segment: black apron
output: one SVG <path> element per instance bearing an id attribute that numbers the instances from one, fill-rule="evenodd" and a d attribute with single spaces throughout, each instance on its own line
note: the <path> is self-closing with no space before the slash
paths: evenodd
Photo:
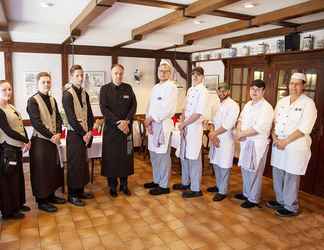
<path id="1" fill-rule="evenodd" d="M 68 166 L 67 171 L 67 183 L 69 188 L 76 189 L 80 189 L 89 183 L 90 179 L 87 152 L 87 148 L 83 140 L 82 136 L 73 131 L 68 131 L 66 140 L 67 154 L 67 162 Z"/>
<path id="2" fill-rule="evenodd" d="M 134 174 L 133 146 L 132 132 L 126 135 L 115 126 L 109 126 L 109 124 L 105 123 L 103 135 L 102 158 L 102 162 L 101 175 L 108 177 L 125 177 Z M 130 123 L 129 128 L 133 127 Z"/>
<path id="3" fill-rule="evenodd" d="M 33 194 L 36 197 L 41 199 L 46 198 L 53 193 L 55 193 L 56 189 L 64 185 L 64 169 L 60 165 L 59 156 L 57 146 L 48 140 L 37 137 L 32 137 L 31 141 L 30 160 L 30 175 Z"/>
<path id="4" fill-rule="evenodd" d="M 8 216 L 14 213 L 19 211 L 21 207 L 25 204 L 26 200 L 25 195 L 25 187 L 23 171 L 22 164 L 22 152 L 20 148 L 16 147 L 4 143 L 0 146 L 1 148 L 1 160 L 0 183 L 0 209 L 3 216 Z M 6 150 L 10 150 L 11 159 L 8 160 L 12 162 L 17 162 L 17 165 L 13 166 L 13 165 L 6 167 L 4 165 L 4 158 L 7 158 L 4 152 Z"/>

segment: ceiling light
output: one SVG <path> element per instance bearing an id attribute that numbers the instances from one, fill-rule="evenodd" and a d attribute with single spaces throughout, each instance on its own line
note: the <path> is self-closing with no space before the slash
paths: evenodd
<path id="1" fill-rule="evenodd" d="M 195 20 L 193 21 L 194 23 L 195 24 L 199 25 L 205 23 L 205 21 L 201 20 Z"/>
<path id="2" fill-rule="evenodd" d="M 244 8 L 253 8 L 257 5 L 253 3 L 248 2 L 250 3 L 245 3 L 244 6 Z"/>
<path id="3" fill-rule="evenodd" d="M 46 8 L 53 7 L 54 5 L 54 3 L 52 2 L 47 1 L 43 1 L 40 3 L 41 7 Z"/>

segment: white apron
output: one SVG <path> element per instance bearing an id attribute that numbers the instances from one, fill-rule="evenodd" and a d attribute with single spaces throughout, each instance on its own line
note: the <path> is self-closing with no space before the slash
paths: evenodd
<path id="1" fill-rule="evenodd" d="M 311 151 L 310 149 L 312 140 L 309 134 L 310 134 L 316 120 L 317 112 L 315 105 L 312 99 L 303 94 L 299 98 L 292 103 L 290 103 L 290 96 L 285 97 L 278 102 L 275 111 L 275 132 L 279 139 L 287 138 L 291 133 L 298 129 L 306 135 L 288 144 L 284 150 L 279 150 L 276 146 L 272 145 L 272 151 L 271 164 L 272 166 L 292 174 L 299 175 L 304 175 L 311 157 Z"/>

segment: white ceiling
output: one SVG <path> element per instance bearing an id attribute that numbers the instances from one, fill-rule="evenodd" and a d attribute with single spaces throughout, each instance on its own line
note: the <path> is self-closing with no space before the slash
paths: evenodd
<path id="1" fill-rule="evenodd" d="M 10 34 L 14 41 L 29 42 L 61 43 L 69 36 L 69 26 L 75 18 L 91 0 L 46 0 L 56 4 L 50 8 L 43 8 L 39 5 L 42 0 L 4 0 L 6 8 L 8 14 Z M 152 7 L 121 3 L 116 3 L 92 22 L 88 29 L 81 37 L 76 40 L 76 44 L 104 46 L 113 46 L 131 39 L 131 30 L 173 11 L 174 10 Z M 183 43 L 183 34 L 186 34 L 208 28 L 228 23 L 236 20 L 232 19 L 207 15 L 203 15 L 193 19 L 189 19 L 180 23 L 158 31 L 144 37 L 144 40 L 133 44 L 127 47 L 134 48 L 157 49 Z M 293 5 L 307 1 L 307 0 L 243 0 L 223 8 L 222 10 L 252 15 L 257 15 Z M 189 52 L 204 49 L 213 48 L 220 46 L 221 38 L 234 36 L 272 29 L 279 26 L 268 25 L 261 27 L 210 38 L 198 41 L 194 45 L 181 48 L 177 51 L 187 51 Z M 324 19 L 324 12 L 291 20 L 297 23 L 301 23 L 320 19 Z M 190 4 L 196 0 L 174 0 L 168 2 L 174 2 L 184 4 Z M 247 9 L 243 7 L 245 2 L 252 2 L 256 4 L 255 8 Z M 202 24 L 194 24 L 193 20 L 203 20 Z"/>

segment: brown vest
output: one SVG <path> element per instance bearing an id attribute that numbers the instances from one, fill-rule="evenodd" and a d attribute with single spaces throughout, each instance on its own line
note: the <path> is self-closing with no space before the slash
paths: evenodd
<path id="1" fill-rule="evenodd" d="M 83 108 L 80 103 L 77 95 L 73 87 L 70 87 L 67 91 L 71 94 L 73 98 L 74 110 L 76 117 L 78 121 L 81 125 L 83 129 L 87 132 L 88 130 L 87 117 L 88 111 L 86 99 L 86 94 L 85 90 L 82 90 L 81 97 Z M 69 130 L 73 130 L 72 126 L 69 124 L 68 123 L 68 128 Z"/>
<path id="2" fill-rule="evenodd" d="M 42 122 L 46 128 L 54 134 L 56 134 L 57 133 L 56 128 L 56 111 L 57 113 L 54 97 L 50 96 L 50 103 L 53 111 L 51 115 L 46 104 L 42 98 L 39 94 L 37 94 L 32 97 L 36 100 L 36 101 L 38 105 L 40 113 L 40 117 Z M 49 140 L 51 139 L 44 136 L 38 131 L 34 128 L 33 132 L 33 136 L 36 136 L 45 139 Z"/>
<path id="3" fill-rule="evenodd" d="M 24 129 L 23 122 L 23 121 L 20 115 L 13 106 L 9 104 L 5 107 L 0 107 L 5 113 L 8 121 L 9 126 L 15 131 L 22 135 L 22 136 L 26 136 Z M 14 146 L 19 147 L 23 146 L 24 142 L 23 142 L 13 139 L 6 134 L 1 128 L 0 131 L 0 142 L 1 144 L 5 142 L 10 145 Z"/>

